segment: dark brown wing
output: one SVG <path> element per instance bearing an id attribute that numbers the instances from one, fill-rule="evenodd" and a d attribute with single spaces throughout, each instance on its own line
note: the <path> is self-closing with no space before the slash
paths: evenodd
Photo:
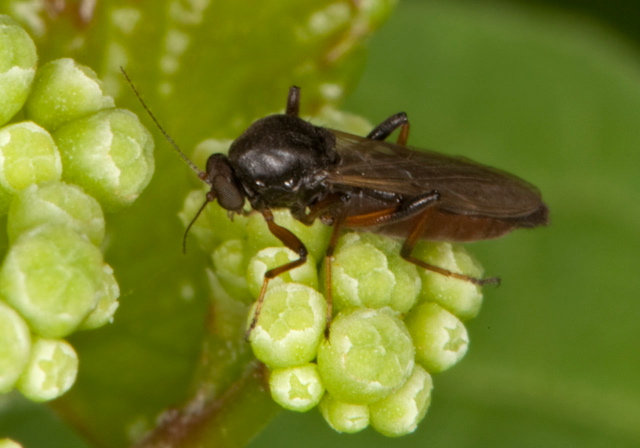
<path id="1" fill-rule="evenodd" d="M 453 157 L 431 151 L 412 149 L 383 141 L 372 140 L 333 130 L 337 140 L 336 146 L 341 159 L 339 163 L 326 170 L 327 180 L 338 187 L 342 185 L 380 191 L 408 196 L 419 196 L 434 190 L 440 193 L 439 209 L 457 214 L 476 215 L 497 218 L 518 218 L 530 215 L 544 207 L 540 193 L 536 187 L 521 179 L 504 171 L 482 165 L 464 157 Z"/>

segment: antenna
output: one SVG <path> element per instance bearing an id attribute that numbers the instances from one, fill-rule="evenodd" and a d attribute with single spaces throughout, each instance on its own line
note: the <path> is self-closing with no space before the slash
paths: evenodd
<path id="1" fill-rule="evenodd" d="M 149 108 L 145 102 L 130 78 L 124 68 L 121 65 L 120 69 L 128 84 L 142 105 L 157 127 L 166 139 L 176 151 L 183 160 L 198 176 L 202 180 L 209 184 L 208 176 L 203 172 L 188 158 L 171 137 L 164 129 Z"/>
<path id="2" fill-rule="evenodd" d="M 183 254 L 186 254 L 186 250 L 187 238 L 189 232 L 196 221 L 205 208 L 212 200 L 208 193 L 205 201 L 199 209 L 196 214 L 186 227 L 183 237 Z"/>

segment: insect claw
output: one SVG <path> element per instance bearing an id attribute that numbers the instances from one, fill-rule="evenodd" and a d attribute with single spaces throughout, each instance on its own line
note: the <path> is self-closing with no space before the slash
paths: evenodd
<path id="1" fill-rule="evenodd" d="M 256 323 L 254 319 L 251 324 L 250 326 L 245 333 L 244 337 L 244 341 L 247 343 L 251 342 L 250 341 L 251 334 Z"/>
<path id="2" fill-rule="evenodd" d="M 498 277 L 488 277 L 490 278 L 478 279 L 474 278 L 472 282 L 477 285 L 482 286 L 488 284 L 494 284 L 499 287 L 501 283 L 501 279 Z"/>
<path id="3" fill-rule="evenodd" d="M 330 334 L 330 330 L 332 319 L 330 315 L 328 314 L 326 318 L 326 322 L 325 326 L 324 335 L 325 340 L 329 341 Z"/>

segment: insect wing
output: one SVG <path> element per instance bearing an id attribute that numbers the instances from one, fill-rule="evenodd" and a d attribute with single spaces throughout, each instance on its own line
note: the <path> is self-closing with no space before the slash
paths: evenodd
<path id="1" fill-rule="evenodd" d="M 340 156 L 340 163 L 326 169 L 327 181 L 336 187 L 342 186 L 373 190 L 401 195 L 406 197 L 417 196 L 433 191 L 440 192 L 439 208 L 452 213 L 502 218 L 516 218 L 528 216 L 545 207 L 541 200 L 541 195 L 536 187 L 509 173 L 477 163 L 464 157 L 454 157 L 427 150 L 414 149 L 393 144 L 385 141 L 373 140 L 333 130 L 336 136 L 336 148 Z"/>

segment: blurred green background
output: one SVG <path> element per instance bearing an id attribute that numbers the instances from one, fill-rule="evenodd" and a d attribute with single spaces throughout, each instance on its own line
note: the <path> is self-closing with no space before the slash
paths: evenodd
<path id="1" fill-rule="evenodd" d="M 342 108 L 377 122 L 403 109 L 412 122 L 410 145 L 461 155 L 519 174 L 540 188 L 552 214 L 549 228 L 518 232 L 498 241 L 473 244 L 472 249 L 490 275 L 500 275 L 503 286 L 485 289 L 485 303 L 478 318 L 468 323 L 472 345 L 466 359 L 452 370 L 436 376 L 433 403 L 425 420 L 414 435 L 390 440 L 369 430 L 357 435 L 338 435 L 329 429 L 316 412 L 300 415 L 284 411 L 250 446 L 358 447 L 639 447 L 640 441 L 640 275 L 636 270 L 640 249 L 640 17 L 637 4 L 623 1 L 602 2 L 556 1 L 404 1 L 373 40 L 363 77 Z M 0 400 L 0 433 L 25 441 L 25 448 L 86 446 L 42 407 Z"/>

